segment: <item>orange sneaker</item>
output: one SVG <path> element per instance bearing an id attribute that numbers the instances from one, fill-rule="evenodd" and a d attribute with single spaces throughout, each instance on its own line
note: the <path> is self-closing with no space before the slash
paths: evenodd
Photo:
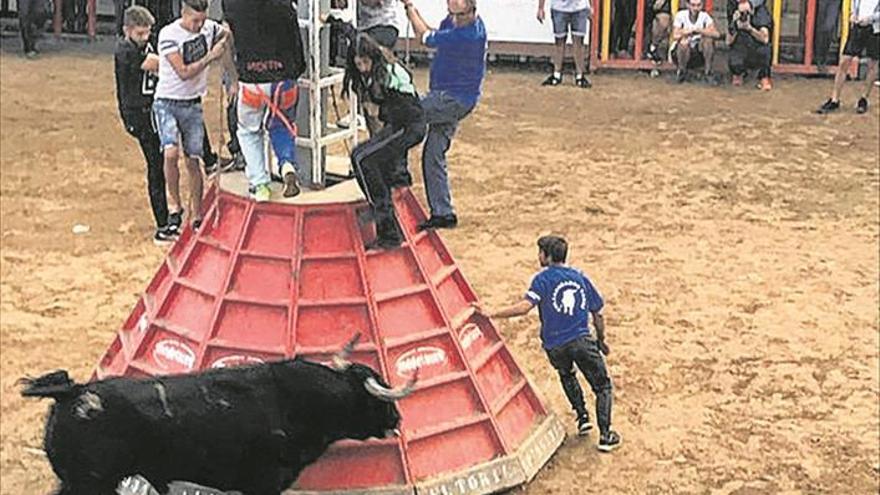
<path id="1" fill-rule="evenodd" d="M 757 88 L 763 91 L 770 91 L 772 88 L 772 82 L 770 78 L 769 77 L 765 77 L 761 79 Z"/>
<path id="2" fill-rule="evenodd" d="M 732 85 L 735 86 L 742 86 L 743 82 L 743 76 L 741 75 L 733 75 L 732 78 Z"/>

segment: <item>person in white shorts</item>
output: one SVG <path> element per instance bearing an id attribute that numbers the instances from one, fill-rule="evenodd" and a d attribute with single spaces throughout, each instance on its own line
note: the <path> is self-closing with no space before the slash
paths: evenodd
<path id="1" fill-rule="evenodd" d="M 677 66 L 676 77 L 677 82 L 681 83 L 686 80 L 688 69 L 703 67 L 706 82 L 717 83 L 717 79 L 712 76 L 712 64 L 714 56 L 714 42 L 721 36 L 712 17 L 703 10 L 703 0 L 688 0 L 687 9 L 676 13 L 673 24 L 673 44 L 670 48 L 671 55 Z"/>
<path id="2" fill-rule="evenodd" d="M 562 83 L 562 70 L 567 38 L 570 32 L 572 38 L 573 56 L 576 70 L 575 83 L 580 88 L 590 88 L 592 83 L 586 78 L 585 61 L 585 38 L 588 34 L 587 26 L 591 15 L 591 9 L 589 0 L 551 0 L 550 10 L 555 40 L 555 47 L 553 55 L 553 73 L 541 84 L 547 86 L 555 86 Z M 545 16 L 545 0 L 539 0 L 537 15 L 538 22 L 543 23 Z"/>

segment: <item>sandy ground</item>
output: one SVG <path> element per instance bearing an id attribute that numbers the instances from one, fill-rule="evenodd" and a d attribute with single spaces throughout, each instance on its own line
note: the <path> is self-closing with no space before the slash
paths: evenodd
<path id="1" fill-rule="evenodd" d="M 878 101 L 875 93 L 869 115 L 855 116 L 853 85 L 845 93 L 846 110 L 828 118 L 809 113 L 825 98 L 830 82 L 780 78 L 772 94 L 760 94 L 749 88 L 677 86 L 640 75 L 598 75 L 593 90 L 538 87 L 544 74 L 495 69 L 488 77 L 479 110 L 462 125 L 451 153 L 453 189 L 462 225 L 443 235 L 487 307 L 516 301 L 536 268 L 535 238 L 550 231 L 569 237 L 572 263 L 585 269 L 606 297 L 611 371 L 616 387 L 614 425 L 624 435 L 624 448 L 611 455 L 598 455 L 591 440 L 571 438 L 525 491 L 529 494 L 631 493 L 636 494 L 877 493 L 880 476 L 880 397 L 878 313 Z M 2 256 L 0 294 L 2 386 L 2 441 L 0 491 L 4 494 L 45 494 L 54 486 L 54 476 L 39 449 L 47 403 L 21 400 L 14 382 L 18 377 L 63 367 L 85 380 L 164 255 L 149 241 L 152 230 L 140 152 L 118 123 L 114 100 L 111 55 L 80 45 L 49 53 L 37 63 L 23 60 L 5 39 L 0 61 Z M 573 433 L 568 405 L 536 338 L 536 315 L 498 323 L 517 359 Z M 215 141 L 219 140 L 218 102 L 211 98 L 206 105 Z M 75 236 L 70 229 L 77 223 L 91 226 L 89 234 Z M 425 70 L 417 74 L 424 88 Z"/>

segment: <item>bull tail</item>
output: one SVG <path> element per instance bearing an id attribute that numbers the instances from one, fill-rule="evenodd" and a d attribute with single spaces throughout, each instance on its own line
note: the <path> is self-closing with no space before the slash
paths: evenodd
<path id="1" fill-rule="evenodd" d="M 24 387 L 21 392 L 22 396 L 27 397 L 39 397 L 52 398 L 57 400 L 74 394 L 77 390 L 78 386 L 74 381 L 70 379 L 66 370 L 57 370 L 37 378 L 26 377 L 19 379 L 17 383 Z"/>

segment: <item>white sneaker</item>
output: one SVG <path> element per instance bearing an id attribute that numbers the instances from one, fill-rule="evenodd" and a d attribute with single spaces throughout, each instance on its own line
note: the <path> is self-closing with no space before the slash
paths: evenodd
<path id="1" fill-rule="evenodd" d="M 337 126 L 341 128 L 349 128 L 351 124 L 352 120 L 351 118 L 351 114 L 347 114 L 341 118 L 337 122 Z M 362 115 L 358 114 L 357 117 L 357 122 L 358 128 L 366 128 L 366 121 Z"/>

